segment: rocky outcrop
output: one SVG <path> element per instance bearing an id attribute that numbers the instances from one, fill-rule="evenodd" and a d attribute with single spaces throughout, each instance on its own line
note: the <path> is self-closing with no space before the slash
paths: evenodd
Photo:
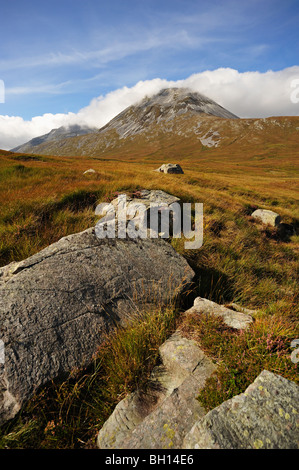
<path id="1" fill-rule="evenodd" d="M 299 405 L 299 386 L 292 382 L 274 373 L 264 370 L 246 390 L 243 394 L 237 396 L 225 402 L 211 411 L 194 425 L 183 441 L 183 448 L 192 449 L 299 449 L 298 427 Z"/>
<path id="2" fill-rule="evenodd" d="M 31 397 L 36 389 L 50 380 L 90 361 L 102 340 L 104 333 L 119 324 L 124 324 L 142 304 L 156 302 L 165 303 L 183 290 L 184 286 L 190 282 L 194 274 L 185 260 L 167 243 L 160 239 L 98 239 L 95 234 L 95 229 L 91 228 L 83 232 L 65 237 L 40 252 L 21 262 L 13 263 L 0 269 L 0 305 L 1 339 L 5 348 L 5 363 L 0 365 L 0 424 L 13 417 L 27 399 Z"/>
<path id="3" fill-rule="evenodd" d="M 280 215 L 275 212 L 271 211 L 272 210 L 256 209 L 250 216 L 259 220 L 264 224 L 268 224 L 274 227 L 279 225 L 281 219 Z"/>
<path id="4" fill-rule="evenodd" d="M 225 402 L 207 413 L 196 398 L 206 381 L 216 369 L 216 365 L 202 352 L 196 343 L 185 338 L 178 331 L 159 348 L 162 364 L 154 369 L 147 393 L 134 392 L 119 403 L 98 434 L 97 444 L 100 449 L 259 449 L 299 449 L 298 433 L 299 399 L 299 385 L 265 369 L 248 388 L 245 392 Z"/>
<path id="5" fill-rule="evenodd" d="M 199 392 L 204 386 L 206 379 L 215 371 L 216 367 L 212 362 L 200 349 L 194 341 L 186 339 L 176 332 L 159 349 L 162 364 L 154 369 L 146 393 L 136 392 L 129 395 L 117 405 L 113 413 L 98 434 L 97 444 L 100 449 L 118 449 L 123 448 L 145 449 L 179 448 L 183 438 L 197 419 L 205 414 L 203 409 L 196 398 Z"/>
<path id="6" fill-rule="evenodd" d="M 194 302 L 194 305 L 185 313 L 205 314 L 209 314 L 222 317 L 224 323 L 229 327 L 236 329 L 246 329 L 253 321 L 251 314 L 240 311 L 236 311 L 235 308 L 239 306 L 234 306 L 234 310 L 218 304 L 210 300 L 201 297 L 197 297 Z M 247 312 L 249 310 L 244 310 Z M 252 313 L 252 311 L 249 312 Z"/>
<path id="7" fill-rule="evenodd" d="M 180 165 L 179 164 L 175 164 L 169 163 L 168 164 L 164 164 L 159 168 L 156 170 L 154 171 L 160 172 L 172 174 L 182 174 L 184 173 Z"/>
<path id="8" fill-rule="evenodd" d="M 146 394 L 136 391 L 128 396 L 118 404 L 112 414 L 98 434 L 97 443 L 98 447 L 102 449 L 120 448 L 133 449 L 159 449 L 182 448 L 184 439 L 199 418 L 205 416 L 206 412 L 197 399 L 198 394 L 205 385 L 206 381 L 216 370 L 216 366 L 193 340 L 186 339 L 178 329 L 159 349 L 162 365 L 156 367 L 153 371 Z M 247 327 L 252 319 L 249 314 L 231 310 L 202 298 L 197 298 L 194 306 L 186 312 L 199 314 L 203 312 L 211 314 L 220 314 L 225 322 L 232 328 L 238 329 Z"/>

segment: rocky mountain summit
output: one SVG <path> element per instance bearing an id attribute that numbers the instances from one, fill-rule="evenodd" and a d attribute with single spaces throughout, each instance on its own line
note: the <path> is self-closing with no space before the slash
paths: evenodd
<path id="1" fill-rule="evenodd" d="M 100 130 L 100 134 L 113 130 L 117 132 L 120 138 L 131 136 L 142 132 L 153 123 L 167 122 L 172 121 L 175 117 L 187 114 L 192 115 L 204 115 L 213 116 L 230 119 L 239 119 L 235 115 L 225 109 L 212 100 L 198 93 L 185 88 L 170 88 L 162 90 L 157 94 L 150 98 L 146 97 L 140 102 L 135 105 L 129 107 L 119 114 Z"/>

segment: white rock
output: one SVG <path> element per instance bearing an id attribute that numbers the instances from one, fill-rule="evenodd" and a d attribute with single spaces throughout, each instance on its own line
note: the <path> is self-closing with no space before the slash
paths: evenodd
<path id="1" fill-rule="evenodd" d="M 270 210 L 258 209 L 253 212 L 251 216 L 258 219 L 265 224 L 268 224 L 272 226 L 278 226 L 281 220 L 281 219 L 280 215 Z"/>
<path id="2" fill-rule="evenodd" d="M 156 170 L 155 171 L 166 173 L 175 174 L 182 174 L 184 173 L 180 165 L 179 164 L 175 164 L 169 163 L 168 164 L 164 164 L 159 168 Z"/>

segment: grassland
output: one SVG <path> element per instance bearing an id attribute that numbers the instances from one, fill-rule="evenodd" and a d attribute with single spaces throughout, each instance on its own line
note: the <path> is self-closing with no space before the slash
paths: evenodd
<path id="1" fill-rule="evenodd" d="M 196 317 L 182 314 L 182 310 L 173 305 L 165 311 L 158 308 L 155 312 L 145 312 L 126 329 L 118 331 L 102 345 L 100 354 L 88 370 L 73 372 L 69 379 L 51 384 L 42 390 L 37 395 L 13 421 L 2 427 L 0 434 L 0 446 L 9 448 L 20 447 L 73 448 L 93 446 L 96 433 L 119 400 L 136 387 L 142 387 L 157 359 L 157 348 L 178 325 L 187 336 L 195 338 L 201 346 L 218 363 L 218 372 L 209 382 L 199 398 L 208 409 L 241 392 L 252 382 L 261 370 L 267 369 L 298 382 L 298 367 L 290 359 L 292 340 L 299 337 L 298 322 L 298 237 L 299 217 L 298 192 L 298 155 L 293 137 L 290 143 L 274 138 L 257 147 L 249 142 L 221 148 L 193 147 L 186 139 L 149 151 L 144 143 L 135 140 L 129 156 L 129 146 L 108 151 L 99 157 L 90 158 L 43 156 L 29 156 L 1 151 L 0 160 L 0 265 L 24 259 L 65 235 L 83 230 L 96 222 L 94 210 L 97 203 L 107 199 L 117 192 L 131 192 L 141 189 L 162 189 L 181 198 L 184 202 L 204 202 L 204 244 L 199 250 L 186 251 L 180 238 L 170 242 L 188 261 L 196 273 L 193 291 L 185 301 L 185 307 L 190 306 L 195 296 L 200 295 L 222 303 L 236 302 L 248 308 L 256 310 L 255 321 L 247 332 L 235 333 L 218 321 L 205 317 L 200 323 Z M 256 207 L 274 210 L 281 215 L 284 222 L 293 225 L 292 233 L 287 237 L 281 237 L 275 228 L 266 227 L 251 218 L 250 214 Z M 184 175 L 165 175 L 151 171 L 167 161 L 178 163 L 184 168 Z M 96 169 L 96 174 L 82 175 L 89 168 Z"/>

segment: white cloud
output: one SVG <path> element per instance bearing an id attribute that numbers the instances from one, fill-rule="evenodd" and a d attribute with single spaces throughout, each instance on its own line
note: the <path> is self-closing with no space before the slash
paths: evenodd
<path id="1" fill-rule="evenodd" d="M 227 109 L 241 117 L 264 117 L 282 115 L 299 115 L 299 105 L 291 102 L 291 94 L 294 90 L 291 85 L 293 79 L 299 79 L 299 65 L 279 71 L 255 72 L 241 72 L 228 68 L 221 68 L 211 71 L 206 71 L 192 75 L 186 79 L 175 81 L 157 78 L 152 80 L 141 81 L 131 88 L 124 87 L 93 99 L 90 104 L 77 113 L 59 114 L 46 114 L 34 117 L 28 122 L 17 116 L 0 116 L 0 149 L 10 149 L 35 137 L 44 134 L 57 127 L 78 124 L 92 126 L 100 128 L 125 108 L 139 101 L 146 95 L 151 95 L 166 87 L 188 87 L 211 98 Z"/>

